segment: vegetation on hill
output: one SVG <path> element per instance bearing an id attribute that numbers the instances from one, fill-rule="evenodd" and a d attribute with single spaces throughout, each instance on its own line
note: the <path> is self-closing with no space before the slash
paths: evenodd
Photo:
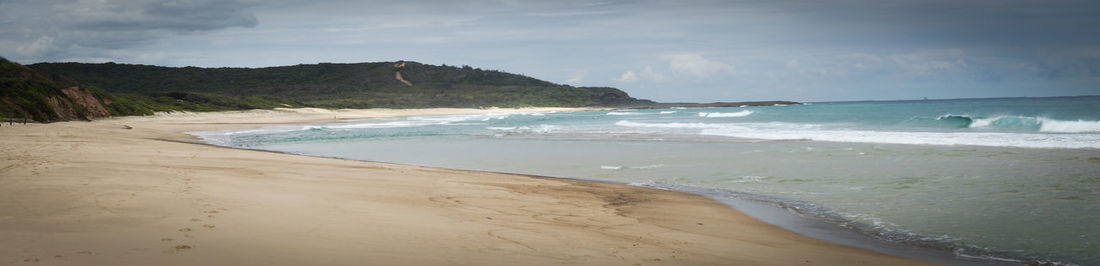
<path id="1" fill-rule="evenodd" d="M 283 107 L 362 108 L 485 107 L 564 106 L 569 107 L 592 106 L 621 106 L 653 103 L 651 101 L 635 99 L 618 89 L 595 87 L 578 87 L 556 84 L 521 75 L 469 67 L 439 66 L 403 61 L 395 62 L 341 64 L 328 63 L 260 68 L 230 68 L 166 67 L 128 64 L 44 63 L 30 65 L 34 70 L 67 76 L 84 83 L 114 92 L 143 96 L 154 101 L 158 107 L 181 110 L 220 110 Z"/>
<path id="2" fill-rule="evenodd" d="M 286 102 L 294 102 L 261 95 L 239 96 L 227 96 L 215 93 L 199 92 L 172 92 L 148 94 L 124 91 L 106 90 L 99 86 L 91 86 L 57 73 L 47 74 L 0 57 L 0 120 L 25 120 L 44 122 L 79 119 L 85 120 L 101 117 L 135 115 L 150 115 L 155 112 L 168 111 L 211 111 L 257 109 L 266 109 L 291 106 Z"/>
<path id="3" fill-rule="evenodd" d="M 25 66 L 0 58 L 0 119 L 28 119 L 38 121 L 52 121 L 126 115 L 146 115 L 161 111 L 212 111 L 279 108 L 284 107 L 358 108 L 401 108 L 456 107 L 464 108 L 545 106 L 576 107 L 592 106 L 642 108 L 695 107 L 790 104 L 799 103 L 778 101 L 697 104 L 693 103 L 657 103 L 633 98 L 618 89 L 606 87 L 576 87 L 552 83 L 521 75 L 469 67 L 427 65 L 409 61 L 342 64 L 325 63 L 261 68 L 224 68 L 168 67 L 128 64 L 42 63 Z"/>
<path id="4" fill-rule="evenodd" d="M 75 81 L 59 75 L 46 75 L 0 57 L 0 120 L 26 120 L 42 122 L 62 120 L 83 119 L 121 115 L 152 114 L 154 109 L 138 100 L 127 97 L 115 97 L 98 88 L 82 86 Z"/>

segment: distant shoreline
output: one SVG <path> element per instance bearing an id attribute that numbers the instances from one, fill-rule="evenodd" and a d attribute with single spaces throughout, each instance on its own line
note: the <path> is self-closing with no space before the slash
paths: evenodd
<path id="1" fill-rule="evenodd" d="M 1043 99 L 1047 98 L 1052 99 L 1077 98 L 1081 98 L 1100 97 L 1100 95 L 1078 95 L 1074 96 L 1046 96 L 1032 97 L 1028 96 L 1014 97 L 986 97 L 964 98 L 936 98 L 914 99 L 901 99 L 879 100 L 852 100 L 830 101 L 822 101 L 804 102 L 814 104 L 819 103 L 823 104 L 838 103 L 849 103 L 872 102 L 911 102 L 934 101 L 943 101 L 966 100 L 989 100 L 1012 99 Z"/>
<path id="2" fill-rule="evenodd" d="M 737 107 L 760 106 L 769 106 L 800 105 L 804 103 L 789 101 L 746 101 L 742 102 L 724 102 L 702 103 L 661 103 L 647 104 L 632 106 L 625 106 L 630 109 L 648 109 L 671 108 L 697 108 L 720 107 Z M 609 107 L 614 108 L 614 106 L 610 106 Z"/>

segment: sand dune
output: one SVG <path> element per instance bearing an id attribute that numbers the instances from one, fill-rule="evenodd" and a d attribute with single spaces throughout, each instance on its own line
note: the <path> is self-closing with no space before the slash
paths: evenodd
<path id="1" fill-rule="evenodd" d="M 184 113 L 94 121 L 0 126 L 0 263 L 46 265 L 272 265 L 530 265 L 555 264 L 626 265 L 824 265 L 892 265 L 925 263 L 810 239 L 748 217 L 713 200 L 692 194 L 603 183 L 308 157 L 268 152 L 230 149 L 201 144 L 183 132 L 223 129 L 253 128 L 271 124 L 321 122 L 337 119 L 405 115 L 533 111 L 508 109 L 481 110 L 457 109 L 332 111 L 316 109 L 209 113 Z"/>

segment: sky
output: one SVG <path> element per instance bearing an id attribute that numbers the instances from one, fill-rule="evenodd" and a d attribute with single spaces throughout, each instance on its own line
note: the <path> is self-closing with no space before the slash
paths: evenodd
<path id="1" fill-rule="evenodd" d="M 192 0 L 166 1 L 134 0 L 0 0 L 0 56 L 25 64 L 41 62 L 109 62 L 171 66 L 228 67 L 263 67 L 327 62 L 344 63 L 408 60 L 429 64 L 463 65 L 504 71 L 575 86 L 608 86 L 622 89 L 633 96 L 665 102 L 703 102 L 757 100 L 822 101 L 1100 95 L 1100 1 L 942 0 L 870 0 L 582 1 L 541 1 L 507 0 L 456 1 Z"/>

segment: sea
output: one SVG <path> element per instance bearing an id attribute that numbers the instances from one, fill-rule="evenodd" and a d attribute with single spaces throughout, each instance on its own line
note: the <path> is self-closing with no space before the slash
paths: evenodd
<path id="1" fill-rule="evenodd" d="M 744 209 L 746 202 L 773 209 L 761 219 L 813 236 L 864 247 L 897 245 L 944 253 L 952 264 L 1015 264 L 1100 265 L 1100 96 L 1078 97 L 964 99 L 896 101 L 825 102 L 790 105 L 702 108 L 631 109 L 566 112 L 498 113 L 361 119 L 329 124 L 280 126 L 240 131 L 193 132 L 209 143 L 233 147 L 358 160 L 596 180 L 699 193 Z M 801 227 L 824 227 L 836 232 L 816 233 Z M 792 219 L 814 220 L 814 225 L 788 222 Z M 830 237 L 838 232 L 859 237 Z"/>

